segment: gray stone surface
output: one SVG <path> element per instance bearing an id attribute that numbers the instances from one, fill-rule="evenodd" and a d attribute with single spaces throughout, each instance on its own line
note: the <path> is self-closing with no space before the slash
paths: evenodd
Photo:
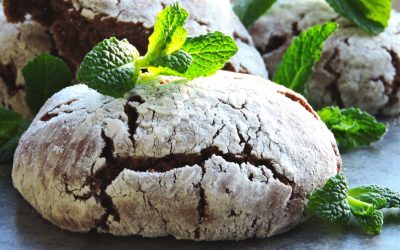
<path id="1" fill-rule="evenodd" d="M 336 226 L 325 223 L 317 219 L 312 219 L 289 232 L 272 238 L 259 240 L 254 239 L 236 242 L 203 242 L 179 241 L 169 238 L 148 239 L 139 237 L 117 237 L 109 235 L 93 233 L 81 234 L 61 230 L 45 220 L 22 198 L 12 186 L 10 174 L 12 164 L 0 165 L 0 249 L 164 249 L 183 249 L 187 250 L 202 249 L 256 250 L 261 249 L 385 249 L 400 249 L 400 209 L 384 210 L 385 222 L 382 234 L 375 236 L 365 235 L 356 226 L 354 220 L 347 226 Z M 387 120 L 390 127 L 389 132 L 383 140 L 368 148 L 359 150 L 343 155 L 345 173 L 351 186 L 363 184 L 378 184 L 386 186 L 400 192 L 400 119 Z"/>

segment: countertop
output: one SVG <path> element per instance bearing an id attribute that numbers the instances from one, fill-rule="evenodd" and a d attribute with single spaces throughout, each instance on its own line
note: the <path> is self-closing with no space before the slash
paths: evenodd
<path id="1" fill-rule="evenodd" d="M 128 237 L 118 237 L 106 234 L 91 233 L 83 234 L 63 231 L 42 218 L 20 195 L 12 186 L 11 175 L 11 163 L 0 165 L 0 249 L 141 249 L 172 249 L 176 250 L 183 249 L 187 250 L 202 249 L 256 250 L 261 249 L 358 249 L 400 249 L 400 209 L 383 210 L 385 218 L 382 233 L 376 236 L 372 236 L 362 233 L 353 220 L 348 226 L 334 226 L 313 218 L 289 232 L 267 239 L 253 239 L 236 242 L 231 241 L 223 242 L 203 242 L 179 241 L 172 238 L 159 238 L 153 239 L 134 236 Z M 383 140 L 370 147 L 354 151 L 343 155 L 344 172 L 351 187 L 362 184 L 376 184 L 383 185 L 400 192 L 400 119 L 393 118 L 385 121 L 389 126 L 389 131 Z"/>

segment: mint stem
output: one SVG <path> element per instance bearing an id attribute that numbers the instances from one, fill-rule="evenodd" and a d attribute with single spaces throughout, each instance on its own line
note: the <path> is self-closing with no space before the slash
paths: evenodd
<path id="1" fill-rule="evenodd" d="M 150 56 L 149 58 L 146 54 L 146 56 L 143 56 L 139 57 L 139 58 L 136 62 L 135 66 L 138 68 L 143 69 L 148 68 L 150 66 L 149 63 L 150 59 L 149 61 Z"/>
<path id="2" fill-rule="evenodd" d="M 371 208 L 372 206 L 371 204 L 361 201 L 350 196 L 347 196 L 347 199 L 349 203 L 350 207 L 365 207 L 366 209 L 367 210 Z"/>

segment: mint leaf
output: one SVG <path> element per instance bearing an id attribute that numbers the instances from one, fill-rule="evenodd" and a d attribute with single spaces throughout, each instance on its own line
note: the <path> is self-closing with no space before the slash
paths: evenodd
<path id="1" fill-rule="evenodd" d="M 348 192 L 348 200 L 350 207 L 352 213 L 365 232 L 370 233 L 376 234 L 381 232 L 381 230 L 383 223 L 383 215 L 381 211 L 377 210 L 375 205 L 382 206 L 386 200 L 378 198 L 373 200 L 374 203 L 365 202 L 356 198 L 360 198 L 359 196 L 353 197 Z"/>
<path id="2" fill-rule="evenodd" d="M 0 143 L 1 141 L 10 139 L 17 129 L 19 124 L 20 124 L 23 119 L 21 115 L 20 114 L 6 109 L 2 107 L 0 107 Z"/>
<path id="3" fill-rule="evenodd" d="M 23 119 L 21 115 L 15 112 L 10 111 L 4 108 L 0 107 L 0 162 L 5 162 L 11 160 L 13 156 L 15 150 L 18 144 L 20 137 L 27 128 L 29 126 L 29 122 Z"/>
<path id="4" fill-rule="evenodd" d="M 112 37 L 101 42 L 90 51 L 85 57 L 80 67 L 78 74 L 77 79 L 92 88 L 103 94 L 118 98 L 123 96 L 127 92 L 133 88 L 139 75 L 140 71 L 135 65 L 135 63 L 139 55 L 135 47 L 130 44 L 126 39 L 120 41 L 116 38 Z"/>
<path id="5" fill-rule="evenodd" d="M 193 60 L 191 56 L 185 52 L 181 50 L 179 50 L 171 54 L 158 57 L 150 61 L 150 65 L 154 67 L 161 67 L 168 68 L 182 74 L 186 72 L 190 66 Z"/>
<path id="6" fill-rule="evenodd" d="M 238 49 L 233 39 L 219 32 L 215 32 L 213 33 L 209 33 L 205 35 L 187 39 L 181 50 L 191 57 L 192 60 L 190 65 L 187 70 L 183 73 L 171 68 L 165 68 L 161 69 L 157 68 L 149 68 L 150 72 L 157 74 L 181 76 L 191 80 L 198 77 L 206 77 L 214 74 L 219 70 L 224 67 L 225 63 L 236 53 Z"/>
<path id="7" fill-rule="evenodd" d="M 353 214 L 360 225 L 365 232 L 373 234 L 377 234 L 381 233 L 381 231 L 383 223 L 383 215 L 381 211 L 377 210 L 374 210 L 370 212 L 372 213 L 364 214 L 357 214 L 353 213 Z"/>
<path id="8" fill-rule="evenodd" d="M 347 222 L 350 217 L 350 208 L 346 198 L 347 198 L 347 192 L 348 188 L 347 183 L 343 175 L 339 174 L 331 178 L 330 178 L 322 188 L 318 189 L 311 195 L 307 208 L 310 213 L 320 218 L 328 221 L 334 223 L 340 223 Z"/>
<path id="9" fill-rule="evenodd" d="M 254 23 L 257 19 L 265 13 L 276 1 L 277 0 L 237 0 L 234 2 L 233 9 L 234 11 L 245 26 L 247 27 Z"/>
<path id="10" fill-rule="evenodd" d="M 26 100 L 32 112 L 37 113 L 49 97 L 70 84 L 73 77 L 67 65 L 62 60 L 47 53 L 43 53 L 31 61 L 22 69 L 22 73 L 25 79 L 25 86 Z"/>
<path id="11" fill-rule="evenodd" d="M 391 0 L 360 0 L 356 1 L 352 0 L 326 0 L 336 12 L 345 17 L 349 19 L 361 28 L 369 32 L 377 34 L 383 31 L 387 26 L 390 18 L 391 12 Z"/>
<path id="12" fill-rule="evenodd" d="M 273 81 L 277 83 L 285 86 L 304 95 L 305 91 L 305 85 L 311 73 L 316 62 L 320 60 L 322 50 L 324 41 L 331 36 L 333 32 L 338 28 L 336 23 L 329 22 L 323 25 L 317 25 L 310 28 L 303 32 L 296 38 L 294 40 L 285 53 L 281 62 L 278 66 L 273 77 Z"/>
<path id="13" fill-rule="evenodd" d="M 171 72 L 167 74 L 179 75 L 185 73 L 193 61 L 191 56 L 182 50 L 180 50 L 186 40 L 187 35 L 186 31 L 183 27 L 189 14 L 181 6 L 178 2 L 174 2 L 173 4 L 167 7 L 158 14 L 154 28 L 154 32 L 149 38 L 149 45 L 147 54 L 139 59 L 137 65 L 140 68 L 149 68 L 149 71 L 155 74 L 160 74 L 164 72 Z"/>
<path id="14" fill-rule="evenodd" d="M 187 77 L 189 79 L 193 79 L 201 76 L 206 77 L 215 74 L 219 70 L 224 67 L 225 63 L 237 52 L 238 48 L 236 44 L 232 38 L 223 34 L 220 32 L 216 32 L 192 38 L 188 38 L 182 48 L 182 50 L 189 54 L 193 58 L 193 62 L 183 76 Z"/>
<path id="15" fill-rule="evenodd" d="M 349 203 L 350 207 L 351 210 L 353 214 L 364 215 L 370 214 L 371 213 L 375 210 L 374 205 L 357 199 L 349 195 L 348 195 L 347 199 Z"/>
<path id="16" fill-rule="evenodd" d="M 376 185 L 366 185 L 350 189 L 348 192 L 348 195 L 358 200 L 368 203 L 372 204 L 376 209 L 387 208 L 400 207 L 400 194 L 389 189 Z"/>
<path id="17" fill-rule="evenodd" d="M 379 122 L 372 116 L 365 112 L 364 112 L 357 108 L 340 109 L 337 107 L 326 107 L 317 112 L 322 120 L 333 133 L 340 148 L 346 151 L 358 147 L 367 146 L 383 137 L 387 130 L 385 124 Z"/>
<path id="18" fill-rule="evenodd" d="M 348 190 L 347 183 L 343 175 L 337 173 L 337 175 L 329 179 L 322 188 L 316 190 L 311 196 L 306 210 L 311 214 L 333 223 L 340 223 L 349 221 L 350 213 L 352 213 L 364 231 L 368 233 L 377 234 L 381 232 L 383 221 L 383 214 L 379 209 L 384 208 L 399 207 L 400 203 L 400 194 L 389 189 L 375 185 L 371 185 L 361 186 Z"/>
<path id="19" fill-rule="evenodd" d="M 148 51 L 145 57 L 149 60 L 161 56 L 172 53 L 180 49 L 185 42 L 187 34 L 185 29 L 183 27 L 185 23 L 188 16 L 187 12 L 178 2 L 174 2 L 163 10 L 157 15 L 156 22 L 154 26 L 154 31 L 149 38 L 149 42 Z"/>

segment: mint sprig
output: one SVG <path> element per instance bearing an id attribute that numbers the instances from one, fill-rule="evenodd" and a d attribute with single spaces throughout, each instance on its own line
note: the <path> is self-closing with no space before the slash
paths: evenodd
<path id="1" fill-rule="evenodd" d="M 100 43 L 90 52 L 86 55 L 80 67 L 77 79 L 103 94 L 115 97 L 121 97 L 127 92 L 134 87 L 136 83 L 140 82 L 142 70 L 147 70 L 146 76 L 169 75 L 184 77 L 190 80 L 199 77 L 205 77 L 214 74 L 225 65 L 226 62 L 236 53 L 238 49 L 233 39 L 218 32 L 211 33 L 193 38 L 187 38 L 187 33 L 184 27 L 188 14 L 178 2 L 174 2 L 158 14 L 154 28 L 154 32 L 149 38 L 148 52 L 143 56 L 140 57 L 135 47 L 131 45 L 125 40 L 120 41 L 116 38 L 107 39 Z"/>
<path id="2" fill-rule="evenodd" d="M 310 28 L 303 32 L 296 38 L 294 40 L 285 53 L 282 60 L 279 65 L 278 65 L 273 77 L 273 81 L 277 83 L 285 86 L 299 93 L 305 94 L 306 90 L 305 85 L 312 71 L 314 66 L 320 59 L 323 45 L 326 39 L 328 39 L 338 27 L 336 23 L 329 22 L 323 25 L 317 25 Z"/>
<path id="3" fill-rule="evenodd" d="M 342 174 L 339 174 L 329 179 L 322 188 L 316 190 L 311 196 L 306 210 L 311 214 L 328 221 L 332 223 L 347 223 L 352 215 L 354 216 L 363 230 L 368 233 L 379 234 L 381 231 L 383 223 L 383 213 L 378 209 L 387 208 L 400 208 L 400 194 L 389 189 L 375 185 L 367 185 L 349 189 L 347 182 Z"/>
<path id="4" fill-rule="evenodd" d="M 32 60 L 21 70 L 25 80 L 25 87 L 26 101 L 32 112 L 37 113 L 47 99 L 60 90 L 70 84 L 73 77 L 67 65 L 60 59 L 47 53 L 43 53 Z"/>
<path id="5" fill-rule="evenodd" d="M 333 133 L 340 148 L 345 151 L 358 147 L 367 146 L 376 141 L 381 139 L 387 130 L 386 125 L 377 121 L 376 118 L 362 111 L 358 108 L 353 108 L 341 109 L 337 107 L 326 107 L 317 112 L 321 119 Z"/>
<path id="6" fill-rule="evenodd" d="M 383 31 L 387 26 L 390 18 L 391 12 L 391 0 L 360 0 L 356 1 L 352 0 L 326 0 L 335 11 L 341 15 L 349 19 L 361 28 L 367 31 L 372 33 L 377 34 Z"/>

